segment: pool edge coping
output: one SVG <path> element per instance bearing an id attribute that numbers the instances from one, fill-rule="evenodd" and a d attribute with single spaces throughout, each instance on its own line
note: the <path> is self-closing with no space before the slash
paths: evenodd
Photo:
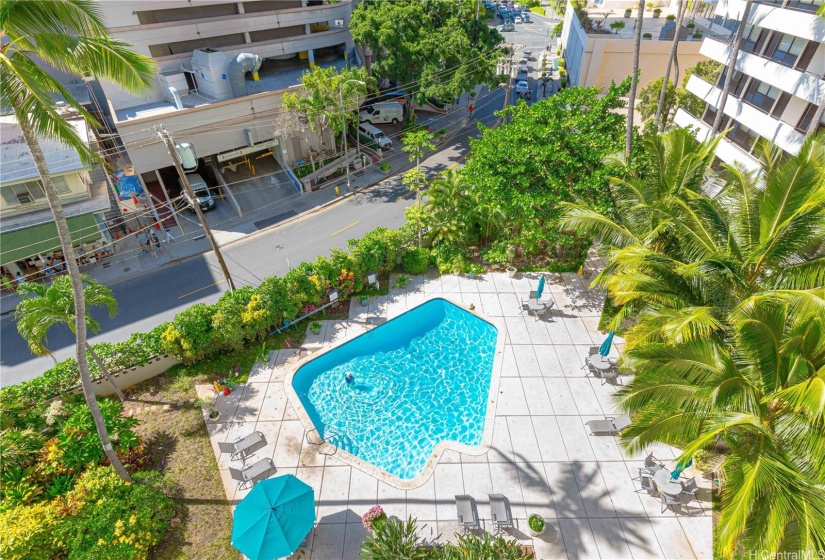
<path id="1" fill-rule="evenodd" d="M 444 440 L 437 444 L 418 476 L 411 479 L 402 479 L 348 452 L 325 441 L 317 445 L 320 453 L 320 446 L 325 445 L 335 449 L 334 453 L 324 455 L 336 458 L 344 463 L 356 468 L 397 489 L 412 490 L 425 484 L 432 476 L 444 452 L 448 450 L 475 456 L 485 455 L 492 448 L 493 430 L 498 399 L 492 396 L 498 394 L 507 333 L 488 317 L 462 302 L 456 302 L 446 294 L 430 294 L 422 302 L 387 320 L 393 320 L 435 299 L 441 299 L 458 307 L 484 321 L 494 328 L 497 334 L 483 434 L 481 443 L 475 447 L 448 440 Z M 284 377 L 284 390 L 288 399 L 305 430 L 304 439 L 308 440 L 308 434 L 312 431 L 317 431 L 292 384 L 294 376 L 302 366 L 330 351 L 369 333 L 371 329 L 350 337 L 346 336 L 341 340 L 329 345 L 325 344 L 318 350 L 312 351 L 294 363 Z"/>

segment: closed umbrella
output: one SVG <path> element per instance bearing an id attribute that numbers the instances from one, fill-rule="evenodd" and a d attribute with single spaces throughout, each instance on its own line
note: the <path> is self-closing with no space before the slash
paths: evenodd
<path id="1" fill-rule="evenodd" d="M 605 357 L 609 354 L 614 336 L 614 332 L 610 331 L 607 337 L 600 346 L 599 351 L 600 355 Z"/>
<path id="2" fill-rule="evenodd" d="M 231 544 L 251 560 L 271 560 L 292 555 L 315 524 L 315 511 L 314 492 L 312 488 L 292 475 L 286 475 L 258 482 L 235 509 Z"/>
<path id="3" fill-rule="evenodd" d="M 671 472 L 671 478 L 674 480 L 678 480 L 684 470 L 692 466 L 693 462 L 692 457 L 684 466 L 678 465 L 677 466 L 674 471 Z"/>
<path id="4" fill-rule="evenodd" d="M 542 275 L 539 280 L 537 289 L 536 290 L 536 299 L 540 299 L 542 295 L 545 284 L 545 277 L 546 276 Z"/>

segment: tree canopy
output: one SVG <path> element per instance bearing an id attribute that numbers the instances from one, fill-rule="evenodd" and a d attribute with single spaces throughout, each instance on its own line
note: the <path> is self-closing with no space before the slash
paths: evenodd
<path id="1" fill-rule="evenodd" d="M 600 88 L 570 88 L 531 106 L 522 103 L 506 110 L 512 118 L 507 125 L 496 128 L 482 129 L 481 139 L 471 139 L 471 154 L 464 169 L 465 181 L 477 193 L 481 203 L 497 207 L 503 212 L 508 242 L 520 245 L 522 251 L 532 254 L 563 241 L 564 234 L 557 230 L 558 202 L 585 197 L 601 209 L 611 209 L 612 202 L 608 188 L 608 178 L 619 170 L 614 166 L 603 164 L 606 156 L 621 152 L 624 144 L 625 117 L 615 110 L 625 105 L 620 97 L 628 93 L 629 79 L 619 85 L 613 85 L 600 97 Z"/>
<path id="2" fill-rule="evenodd" d="M 436 97 L 441 100 L 451 100 L 481 83 L 493 83 L 495 79 L 495 49 L 503 40 L 499 32 L 475 18 L 476 4 L 468 2 L 457 3 L 434 0 L 397 0 L 392 2 L 366 0 L 355 7 L 350 25 L 352 35 L 356 42 L 368 46 L 373 51 L 375 58 L 372 68 L 376 75 L 390 79 L 407 88 L 416 102 L 423 103 L 428 98 Z"/>

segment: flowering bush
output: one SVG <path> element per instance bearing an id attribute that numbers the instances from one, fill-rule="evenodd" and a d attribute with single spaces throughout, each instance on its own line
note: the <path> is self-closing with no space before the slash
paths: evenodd
<path id="1" fill-rule="evenodd" d="M 346 299 L 353 293 L 355 286 L 355 278 L 354 273 L 345 269 L 342 269 L 337 281 L 339 294 L 339 299 Z"/>
<path id="2" fill-rule="evenodd" d="M 372 531 L 373 527 L 376 522 L 386 520 L 386 514 L 380 505 L 375 505 L 366 512 L 362 517 L 362 524 L 367 531 Z"/>

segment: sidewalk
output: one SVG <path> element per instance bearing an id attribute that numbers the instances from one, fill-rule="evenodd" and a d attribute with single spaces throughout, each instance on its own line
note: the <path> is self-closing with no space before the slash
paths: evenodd
<path id="1" fill-rule="evenodd" d="M 224 224 L 210 226 L 219 245 L 223 247 L 253 234 L 259 234 L 293 221 L 354 195 L 355 193 L 383 182 L 400 181 L 400 176 L 413 165 L 399 146 L 389 152 L 384 152 L 384 160 L 392 165 L 392 175 L 388 176 L 381 172 L 378 163 L 350 173 L 351 194 L 347 192 L 346 177 L 337 178 L 316 191 L 306 194 L 284 206 L 277 206 L 264 213 L 238 218 Z M 81 267 L 81 272 L 108 286 L 130 279 L 163 266 L 210 251 L 211 247 L 200 227 L 187 228 L 186 235 L 181 234 L 180 228 L 169 228 L 176 241 L 161 244 L 161 248 L 154 256 L 140 249 L 136 236 L 132 235 L 116 242 L 114 256 L 94 264 Z M 469 121 L 466 108 L 456 108 L 450 113 L 439 118 L 439 128 L 446 128 L 450 131 L 430 158 L 451 147 L 450 139 L 463 130 Z M 0 316 L 13 312 L 19 300 L 16 295 L 4 292 L 0 301 Z M 163 242 L 164 232 L 160 229 L 157 236 Z M 425 159 L 421 167 L 428 167 Z M 336 186 L 341 194 L 336 194 Z"/>

